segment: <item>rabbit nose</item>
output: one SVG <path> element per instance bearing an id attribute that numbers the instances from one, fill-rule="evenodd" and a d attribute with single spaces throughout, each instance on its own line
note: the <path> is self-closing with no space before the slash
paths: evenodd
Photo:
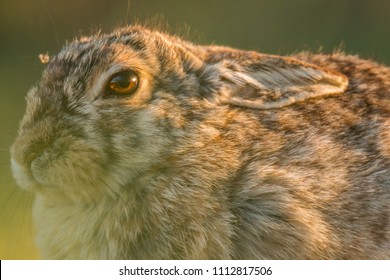
<path id="1" fill-rule="evenodd" d="M 14 142 L 10 149 L 11 159 L 12 168 L 15 166 L 16 169 L 21 170 L 27 170 L 29 165 L 26 160 L 25 152 L 27 144 L 26 137 L 21 137 L 19 136 Z"/>
<path id="2" fill-rule="evenodd" d="M 19 163 L 16 159 L 12 158 L 11 159 L 11 167 L 13 175 L 17 183 L 21 188 L 26 189 L 31 189 L 36 183 L 29 169 L 27 169 L 25 165 Z"/>
<path id="3" fill-rule="evenodd" d="M 30 143 L 22 138 L 17 139 L 14 144 L 11 148 L 11 165 L 12 171 L 16 181 L 22 188 L 26 189 L 30 189 L 39 183 L 41 183 L 40 176 L 43 170 L 42 168 L 43 162 L 47 161 L 45 154 L 49 153 L 48 150 L 48 144 L 44 142 L 36 142 Z"/>
<path id="4" fill-rule="evenodd" d="M 30 164 L 26 160 L 23 152 L 23 148 L 20 144 L 21 140 L 17 139 L 10 149 L 11 157 L 11 169 L 14 177 L 17 183 L 21 188 L 26 189 L 31 189 L 36 183 L 34 179 L 30 168 Z"/>
<path id="5" fill-rule="evenodd" d="M 30 184 L 31 185 L 37 182 L 36 181 L 32 167 L 35 161 L 44 155 L 45 151 L 47 151 L 51 144 L 51 133 L 43 133 L 42 126 L 41 128 L 39 125 L 24 131 L 16 139 L 10 150 L 11 156 L 11 167 L 15 178 L 18 184 L 23 188 L 30 188 Z"/>

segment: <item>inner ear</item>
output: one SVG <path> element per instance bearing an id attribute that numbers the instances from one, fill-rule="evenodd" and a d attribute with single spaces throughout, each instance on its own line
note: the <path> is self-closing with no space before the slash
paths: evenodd
<path id="1" fill-rule="evenodd" d="M 260 60 L 253 63 L 246 62 L 244 65 L 233 61 L 223 61 L 221 71 L 221 78 L 225 81 L 223 89 L 217 100 L 222 103 L 255 109 L 270 109 L 279 108 L 314 98 L 344 93 L 348 86 L 348 78 L 344 75 L 340 73 L 322 68 L 290 58 L 259 56 Z"/>

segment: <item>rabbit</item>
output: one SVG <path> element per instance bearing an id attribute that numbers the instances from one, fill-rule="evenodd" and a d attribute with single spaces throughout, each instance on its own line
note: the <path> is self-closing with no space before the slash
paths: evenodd
<path id="1" fill-rule="evenodd" d="M 16 181 L 22 188 L 34 193 L 33 217 L 36 230 L 36 243 L 42 257 L 46 259 L 383 259 L 390 258 L 390 69 L 381 64 L 337 51 L 331 54 L 302 52 L 289 56 L 277 56 L 213 45 L 197 45 L 169 33 L 138 25 L 116 28 L 112 33 L 91 35 L 66 44 L 61 51 L 46 64 L 40 81 L 28 92 L 26 112 L 21 122 L 18 134 L 10 150 L 12 170 Z"/>

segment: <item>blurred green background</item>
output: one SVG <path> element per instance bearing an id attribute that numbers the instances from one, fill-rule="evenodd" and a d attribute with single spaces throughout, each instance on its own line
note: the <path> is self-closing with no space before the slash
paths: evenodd
<path id="1" fill-rule="evenodd" d="M 159 17 L 175 32 L 186 35 L 188 39 L 204 44 L 210 43 L 228 45 L 239 48 L 256 50 L 261 52 L 286 55 L 303 49 L 307 50 L 329 52 L 340 47 L 347 52 L 374 59 L 385 64 L 390 64 L 390 1 L 386 0 L 237 0 L 202 0 L 192 1 L 168 0 L 162 1 L 152 0 L 45 0 L 0 0 L 0 244 L 0 259 L 30 259 L 39 258 L 33 243 L 33 228 L 30 215 L 32 196 L 18 189 L 13 180 L 9 164 L 9 148 L 16 134 L 18 123 L 24 113 L 24 97 L 29 88 L 38 78 L 43 67 L 38 60 L 38 54 L 43 53 L 55 54 L 64 42 L 82 34 L 87 34 L 99 30 L 108 31 L 117 26 L 136 21 L 143 22 L 148 18 Z"/>

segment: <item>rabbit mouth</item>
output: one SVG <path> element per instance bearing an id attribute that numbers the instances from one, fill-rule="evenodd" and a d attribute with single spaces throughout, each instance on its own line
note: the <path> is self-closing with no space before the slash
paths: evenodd
<path id="1" fill-rule="evenodd" d="M 84 170 L 81 167 L 77 168 L 77 160 L 70 157 L 70 159 L 66 157 L 66 151 L 60 151 L 47 148 L 44 150 L 39 152 L 30 153 L 28 157 L 20 157 L 20 153 L 16 152 L 16 150 L 23 150 L 23 147 L 16 145 L 11 151 L 11 168 L 15 179 L 18 185 L 23 189 L 35 192 L 37 191 L 41 193 L 49 189 L 57 189 L 58 190 L 70 187 L 73 185 L 79 185 L 86 181 L 80 174 L 85 174 Z"/>
<path id="2" fill-rule="evenodd" d="M 26 167 L 25 165 L 18 162 L 15 158 L 11 158 L 11 167 L 13 175 L 18 185 L 23 189 L 30 191 L 41 191 L 44 189 L 51 188 L 55 185 L 48 182 L 46 176 L 44 176 L 45 172 L 44 168 L 37 168 L 38 165 L 33 161 L 30 168 Z"/>
<path id="3" fill-rule="evenodd" d="M 54 159 L 47 155 L 42 155 L 32 160 L 30 164 L 24 164 L 23 162 L 19 162 L 17 157 L 11 157 L 11 168 L 16 182 L 20 188 L 34 193 L 37 195 L 49 195 L 51 196 L 57 194 L 64 198 L 65 196 L 85 201 L 95 201 L 97 197 L 104 193 L 104 186 L 100 186 L 97 181 L 98 175 L 99 172 L 93 168 L 81 170 L 80 168 L 76 168 L 75 162 L 68 162 L 61 159 Z"/>
<path id="4" fill-rule="evenodd" d="M 32 152 L 32 145 L 26 145 L 25 140 L 22 136 L 15 143 L 11 148 L 11 168 L 15 179 L 18 185 L 23 189 L 31 191 L 37 191 L 48 187 L 55 186 L 59 181 L 54 180 L 49 176 L 51 167 L 55 164 L 56 160 L 54 151 L 43 150 L 41 151 L 35 148 Z"/>

